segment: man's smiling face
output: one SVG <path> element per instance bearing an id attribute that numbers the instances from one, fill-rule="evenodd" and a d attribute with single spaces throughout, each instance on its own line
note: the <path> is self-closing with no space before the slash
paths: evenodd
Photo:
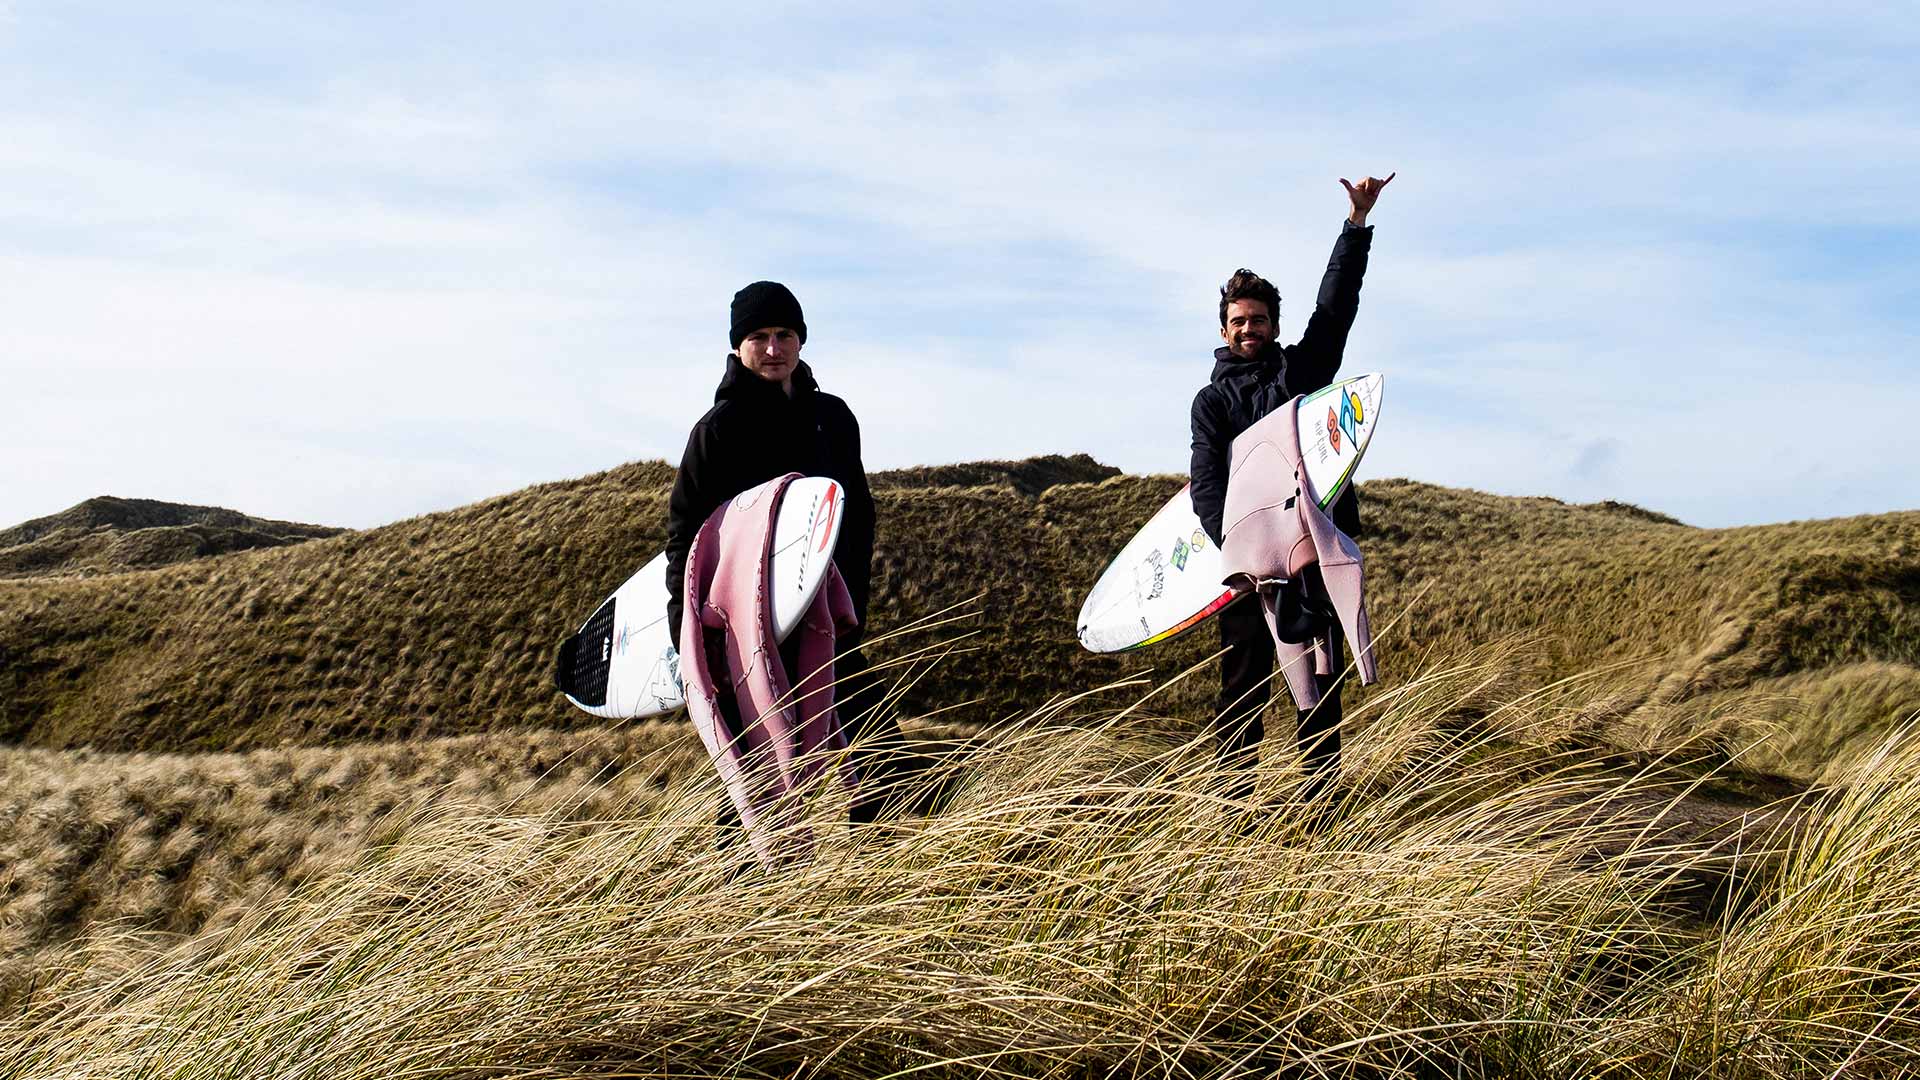
<path id="1" fill-rule="evenodd" d="M 1272 338 L 1274 331 L 1271 316 L 1266 303 L 1260 300 L 1235 300 L 1228 303 L 1225 323 L 1220 332 L 1230 352 L 1239 359 L 1252 360 Z"/>

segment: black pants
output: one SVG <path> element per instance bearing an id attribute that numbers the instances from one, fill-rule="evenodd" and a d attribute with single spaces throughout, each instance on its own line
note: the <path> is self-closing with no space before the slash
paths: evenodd
<path id="1" fill-rule="evenodd" d="M 1231 792 L 1240 799 L 1252 795 L 1252 771 L 1264 733 L 1263 714 L 1274 683 L 1284 683 L 1284 676 L 1275 673 L 1276 649 L 1258 597 L 1250 596 L 1233 603 L 1218 616 L 1222 646 L 1226 649 L 1221 662 L 1222 687 L 1215 712 L 1214 731 L 1220 762 L 1243 769 L 1245 777 Z M 1344 662 L 1344 645 L 1337 623 L 1332 628 L 1335 672 L 1320 678 L 1322 698 L 1316 710 L 1296 712 L 1297 741 L 1309 777 L 1305 793 L 1310 797 L 1324 789 L 1337 775 L 1340 750 L 1341 672 Z"/>
<path id="2" fill-rule="evenodd" d="M 837 711 L 844 735 L 853 748 L 851 759 L 860 786 L 849 817 L 856 823 L 870 823 L 878 819 L 894 797 L 897 784 L 907 771 L 908 749 L 895 711 L 884 706 L 886 690 L 881 677 L 872 671 L 861 647 L 862 636 L 857 629 L 850 638 L 842 638 L 835 668 Z"/>
<path id="3" fill-rule="evenodd" d="M 850 759 L 860 786 L 849 816 L 856 824 L 876 821 L 890 799 L 906 758 L 905 741 L 896 716 L 883 706 L 886 689 L 864 656 L 860 630 L 837 641 L 839 653 L 835 660 L 835 694 L 842 731 L 854 749 Z M 731 738 L 737 738 L 745 728 L 734 695 L 724 692 L 718 695 L 719 711 Z M 717 820 L 724 843 L 739 822 L 738 812 L 730 797 L 723 797 Z M 781 648 L 781 658 L 791 680 L 800 678 L 797 657 L 798 634 L 793 635 Z M 710 648 L 710 656 L 724 655 Z"/>

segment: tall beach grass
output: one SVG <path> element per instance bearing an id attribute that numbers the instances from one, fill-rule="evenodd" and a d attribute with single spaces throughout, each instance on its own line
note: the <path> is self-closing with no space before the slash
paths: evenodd
<path id="1" fill-rule="evenodd" d="M 773 872 L 743 865 L 741 848 L 715 846 L 716 784 L 703 774 L 590 818 L 557 805 L 517 812 L 441 809 L 399 823 L 356 864 L 231 923 L 107 971 L 78 962 L 50 975 L 0 1032 L 0 1075 L 13 1077 L 988 1076 L 1890 1076 L 1914 1074 L 1920 1040 L 1920 743 L 1904 732 L 1857 766 L 1843 785 L 1784 806 L 1702 820 L 1688 794 L 1703 778 L 1681 757 L 1631 765 L 1566 737 L 1579 681 L 1529 691 L 1490 661 L 1439 666 L 1366 703 L 1336 796 L 1311 802 L 1287 756 L 1270 752 L 1251 800 L 1236 800 L 1205 743 L 1168 734 L 1146 703 L 1115 711 L 1097 696 L 1054 702 L 1042 717 L 933 765 L 906 796 L 928 812 L 851 830 L 831 794 L 810 803 L 807 825 L 823 838 L 812 861 Z"/>

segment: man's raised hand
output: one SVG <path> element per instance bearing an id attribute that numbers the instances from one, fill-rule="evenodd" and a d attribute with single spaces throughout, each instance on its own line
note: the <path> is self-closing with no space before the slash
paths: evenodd
<path id="1" fill-rule="evenodd" d="M 1352 208 L 1348 220 L 1356 225 L 1364 225 L 1368 213 L 1374 206 L 1383 188 L 1397 175 L 1397 170 L 1384 179 L 1368 177 L 1357 186 L 1342 177 L 1339 181 L 1347 190 Z"/>

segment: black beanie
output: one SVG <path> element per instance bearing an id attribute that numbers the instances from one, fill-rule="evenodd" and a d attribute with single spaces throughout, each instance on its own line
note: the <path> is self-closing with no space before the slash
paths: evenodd
<path id="1" fill-rule="evenodd" d="M 736 351 L 748 333 L 770 327 L 784 327 L 794 330 L 804 345 L 807 332 L 800 304 L 791 292 L 782 284 L 770 281 L 757 281 L 744 287 L 734 295 L 731 307 L 730 344 Z"/>

